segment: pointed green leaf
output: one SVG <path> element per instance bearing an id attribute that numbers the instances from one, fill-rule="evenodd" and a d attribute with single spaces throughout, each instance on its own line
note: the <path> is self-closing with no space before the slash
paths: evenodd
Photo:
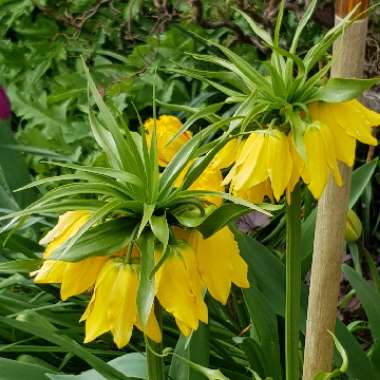
<path id="1" fill-rule="evenodd" d="M 379 83 L 380 83 L 380 78 L 363 79 L 345 78 L 330 78 L 324 86 L 319 90 L 315 96 L 315 100 L 318 100 L 330 103 L 336 103 L 348 101 L 359 97 L 366 90 Z"/>
<path id="2" fill-rule="evenodd" d="M 150 232 L 141 235 L 137 243 L 140 253 L 140 277 L 137 298 L 137 304 L 139 316 L 142 326 L 145 327 L 147 323 L 151 311 L 153 306 L 155 294 L 155 290 L 154 277 L 150 277 L 153 271 L 155 262 L 154 256 L 155 250 L 155 240 L 154 235 Z"/>

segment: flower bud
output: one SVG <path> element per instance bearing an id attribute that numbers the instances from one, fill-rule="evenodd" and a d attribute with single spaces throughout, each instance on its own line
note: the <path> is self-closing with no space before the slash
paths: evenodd
<path id="1" fill-rule="evenodd" d="M 4 89 L 5 88 L 0 87 L 0 120 L 5 120 L 10 118 L 11 116 L 11 111 L 10 102 L 8 98 Z"/>
<path id="2" fill-rule="evenodd" d="M 362 232 L 362 225 L 360 220 L 354 211 L 350 209 L 347 214 L 346 228 L 345 235 L 347 241 L 349 242 L 353 242 L 358 240 Z"/>

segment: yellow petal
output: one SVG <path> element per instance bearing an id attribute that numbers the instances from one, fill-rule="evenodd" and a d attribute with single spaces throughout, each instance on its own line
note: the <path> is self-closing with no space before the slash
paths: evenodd
<path id="1" fill-rule="evenodd" d="M 176 117 L 169 115 L 162 115 L 156 121 L 156 133 L 157 143 L 159 162 L 161 166 L 167 166 L 167 165 L 177 152 L 191 137 L 191 132 L 186 131 L 178 136 L 175 140 L 171 141 L 171 140 L 182 127 L 181 121 Z M 145 122 L 144 126 L 147 132 L 148 143 L 150 146 L 154 124 L 153 119 L 150 119 Z"/>
<path id="2" fill-rule="evenodd" d="M 57 225 L 51 230 L 40 240 L 39 245 L 46 245 L 61 235 L 65 233 L 70 226 L 83 217 L 88 217 L 90 213 L 87 211 L 70 211 L 66 212 L 59 217 Z"/>
<path id="3" fill-rule="evenodd" d="M 342 180 L 336 157 L 334 140 L 333 136 L 330 131 L 329 127 L 325 126 L 326 125 L 321 124 L 320 133 L 322 140 L 324 144 L 325 156 L 328 167 L 332 170 L 336 182 L 338 186 L 342 186 Z"/>
<path id="4" fill-rule="evenodd" d="M 105 263 L 108 259 L 108 257 L 90 257 L 90 258 L 77 262 L 71 263 L 67 262 L 63 272 L 63 275 L 61 289 L 61 297 L 64 301 L 72 296 L 77 295 L 90 289 L 95 283 L 98 275 Z"/>
<path id="5" fill-rule="evenodd" d="M 248 265 L 240 255 L 237 245 L 235 245 L 235 249 L 232 250 L 231 255 L 232 264 L 233 268 L 231 277 L 231 281 L 237 286 L 243 288 L 249 288 L 250 285 L 248 279 Z"/>
<path id="6" fill-rule="evenodd" d="M 68 263 L 62 261 L 50 260 L 45 260 L 41 268 L 30 275 L 35 276 L 34 281 L 36 283 L 46 284 L 47 283 L 61 283 L 63 278 L 63 274 Z"/>
<path id="7" fill-rule="evenodd" d="M 369 109 L 356 100 L 352 100 L 348 102 L 347 102 L 359 112 L 363 114 L 367 121 L 369 126 L 372 127 L 380 126 L 380 114 Z"/>
<path id="8" fill-rule="evenodd" d="M 229 167 L 235 162 L 237 155 L 237 153 L 239 149 L 240 141 L 237 137 L 233 139 L 229 140 L 225 146 L 218 152 L 214 158 L 211 163 L 211 166 L 217 169 L 224 169 Z"/>
<path id="9" fill-rule="evenodd" d="M 114 284 L 110 298 L 108 313 L 108 315 L 111 325 L 111 331 L 113 335 L 114 341 L 119 349 L 123 347 L 129 343 L 133 330 L 133 326 L 137 319 L 137 302 L 138 276 L 137 267 L 130 265 L 126 265 L 121 260 L 118 264 L 118 272 L 116 278 L 114 278 Z"/>
<path id="10" fill-rule="evenodd" d="M 321 112 L 329 112 L 332 116 L 337 124 L 346 131 L 346 133 L 360 141 L 367 144 L 372 145 L 377 145 L 377 140 L 372 134 L 371 124 L 368 121 L 365 114 L 360 111 L 356 106 L 353 106 L 351 102 L 343 102 L 345 103 L 329 104 L 321 104 Z"/>
<path id="11" fill-rule="evenodd" d="M 304 172 L 301 172 L 305 182 L 308 180 L 308 186 L 314 197 L 318 200 L 326 184 L 328 178 L 329 170 L 328 163 L 327 165 L 325 154 L 324 144 L 321 137 L 319 129 L 311 125 L 305 132 L 304 139 L 307 159 L 305 166 L 308 174 L 307 178 L 304 178 Z"/>
<path id="12" fill-rule="evenodd" d="M 231 190 L 233 195 L 237 196 L 243 199 L 253 203 L 258 204 L 262 203 L 266 197 L 267 197 L 274 201 L 271 185 L 269 180 L 265 180 L 265 181 L 246 190 L 236 191 L 233 187 Z"/>
<path id="13" fill-rule="evenodd" d="M 247 287 L 248 282 L 247 277 L 247 266 L 240 256 L 237 244 L 231 231 L 226 227 L 224 227 L 205 240 L 198 231 L 194 231 L 189 234 L 187 238 L 188 243 L 191 245 L 195 252 L 199 272 L 209 292 L 212 296 L 223 304 L 226 304 L 230 291 L 232 281 L 239 286 Z"/>
<path id="14" fill-rule="evenodd" d="M 268 133 L 268 159 L 267 163 L 268 167 L 268 172 L 274 196 L 278 202 L 289 182 L 292 172 L 292 167 L 293 165 L 289 148 L 288 140 L 285 134 L 277 130 L 274 130 L 270 133 Z"/>
<path id="15" fill-rule="evenodd" d="M 161 305 L 176 318 L 186 322 L 189 327 L 194 330 L 198 327 L 198 319 L 196 307 L 195 298 L 193 294 L 189 283 L 190 279 L 187 272 L 186 267 L 181 255 L 176 250 L 172 249 L 168 256 L 156 273 L 155 279 L 156 283 L 156 295 Z M 155 258 L 158 260 L 160 256 L 158 253 Z"/>
<path id="16" fill-rule="evenodd" d="M 184 322 L 177 318 L 175 318 L 175 321 L 179 329 L 184 336 L 188 337 L 192 333 L 193 329 Z"/>
<path id="17" fill-rule="evenodd" d="M 71 212 L 76 214 L 75 215 L 71 214 L 70 218 L 62 219 L 62 223 L 60 228 L 57 227 L 60 223 L 56 226 L 57 228 L 55 232 L 48 238 L 49 233 L 42 241 L 46 242 L 46 241 L 50 240 L 50 242 L 47 246 L 44 253 L 44 258 L 48 258 L 52 253 L 55 250 L 60 246 L 68 239 L 76 234 L 79 230 L 87 221 L 90 216 L 90 213 L 86 211 L 81 212 Z M 70 224 L 68 219 L 70 219 Z"/>
<path id="18" fill-rule="evenodd" d="M 264 181 L 268 176 L 267 164 L 268 162 L 268 135 L 265 133 L 253 132 L 246 141 L 243 150 L 236 163 L 238 167 L 236 175 L 233 179 L 232 185 L 236 191 L 248 189 Z"/>
<path id="19" fill-rule="evenodd" d="M 110 300 L 113 296 L 113 289 L 116 277 L 118 273 L 118 269 L 113 260 L 109 260 L 104 266 L 99 274 L 98 278 L 95 285 L 95 289 L 90 302 L 81 319 L 86 321 L 85 332 L 85 343 L 91 342 L 99 336 L 111 329 L 111 322 L 108 316 Z"/>
<path id="20" fill-rule="evenodd" d="M 290 204 L 291 202 L 291 195 L 295 187 L 299 181 L 302 172 L 304 171 L 305 182 L 305 183 L 309 183 L 309 178 L 308 174 L 304 170 L 305 165 L 304 161 L 302 159 L 298 153 L 294 145 L 293 139 L 289 134 L 288 139 L 290 154 L 292 162 L 292 172 L 286 190 L 286 195 L 287 203 Z"/>
<path id="21" fill-rule="evenodd" d="M 310 109 L 312 116 L 313 120 L 318 120 L 324 125 L 328 126 L 334 138 L 334 145 L 337 159 L 345 163 L 349 166 L 353 166 L 355 155 L 356 142 L 355 138 L 348 134 L 346 132 L 335 120 L 331 113 L 327 112 L 321 112 L 321 103 L 316 103 L 310 104 Z"/>
<path id="22" fill-rule="evenodd" d="M 161 342 L 162 340 L 162 333 L 159 324 L 155 315 L 154 311 L 152 310 L 148 318 L 147 324 L 145 330 L 142 328 L 141 323 L 138 318 L 136 322 L 135 321 L 135 326 L 141 331 L 142 331 L 152 340 L 157 343 Z"/>

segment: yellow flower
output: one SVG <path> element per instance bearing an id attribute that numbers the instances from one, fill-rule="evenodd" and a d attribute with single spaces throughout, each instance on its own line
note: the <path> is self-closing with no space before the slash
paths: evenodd
<path id="1" fill-rule="evenodd" d="M 161 115 L 156 121 L 156 131 L 158 155 L 160 166 L 167 166 L 170 161 L 181 147 L 192 137 L 191 132 L 186 131 L 180 135 L 174 140 L 170 142 L 170 141 L 182 127 L 181 121 L 176 117 L 169 115 Z M 143 124 L 147 132 L 148 144 L 150 144 L 152 136 L 152 132 L 154 127 L 154 121 L 151 117 Z"/>
<path id="2" fill-rule="evenodd" d="M 61 245 L 68 239 L 76 234 L 79 230 L 87 221 L 91 214 L 89 211 L 70 211 L 65 213 L 59 217 L 57 225 L 51 230 L 47 233 L 45 237 L 41 239 L 39 243 L 42 245 L 47 245 L 44 254 L 44 258 L 48 258 L 54 250 L 58 248 Z"/>
<path id="3" fill-rule="evenodd" d="M 188 336 L 192 331 L 197 329 L 200 321 L 207 323 L 208 319 L 208 312 L 207 307 L 203 299 L 202 282 L 198 272 L 196 260 L 194 252 L 188 244 L 182 242 L 177 245 L 168 247 L 169 251 L 163 263 L 156 273 L 156 296 L 163 307 L 174 316 L 176 323 L 183 335 Z M 158 261 L 161 255 L 161 252 L 156 252 L 156 260 Z"/>
<path id="4" fill-rule="evenodd" d="M 249 188 L 249 189 L 245 190 L 233 191 L 234 195 L 246 200 L 255 204 L 259 204 L 263 202 L 265 198 L 266 197 L 270 198 L 270 200 L 274 201 L 271 185 L 269 180 L 265 180 L 259 184 Z"/>
<path id="5" fill-rule="evenodd" d="M 198 178 L 193 182 L 189 188 L 189 190 L 196 190 L 213 191 L 224 192 L 223 179 L 222 175 L 220 170 L 210 165 L 208 165 Z M 207 197 L 201 197 L 206 201 L 219 206 L 222 202 L 222 198 L 218 196 L 205 196 Z M 175 186 L 179 187 L 182 185 L 185 175 L 189 168 L 191 163 L 180 173 L 175 182 Z"/>
<path id="6" fill-rule="evenodd" d="M 234 194 L 240 191 L 246 191 L 256 186 L 264 183 L 265 181 L 270 180 L 271 189 L 276 200 L 279 200 L 289 183 L 291 177 L 293 164 L 290 152 L 288 138 L 284 133 L 276 129 L 270 129 L 263 131 L 253 131 L 245 142 L 239 155 L 234 165 L 225 180 L 225 183 L 231 183 L 231 189 Z"/>
<path id="7" fill-rule="evenodd" d="M 301 172 L 301 176 L 315 198 L 319 198 L 327 182 L 330 173 L 333 175 L 338 186 L 342 186 L 342 180 L 338 165 L 333 135 L 330 130 L 325 124 L 313 124 L 308 126 L 304 135 L 304 141 L 306 153 L 306 161 Z"/>
<path id="8" fill-rule="evenodd" d="M 41 268 L 30 275 L 35 276 L 34 282 L 39 283 L 61 283 L 61 299 L 65 300 L 72 296 L 82 293 L 90 289 L 94 284 L 98 274 L 102 267 L 108 259 L 107 257 L 91 257 L 74 263 L 48 259 L 51 254 L 55 250 L 68 239 L 76 234 L 81 227 L 85 224 L 91 214 L 87 211 L 69 211 L 60 216 L 57 225 L 39 242 L 42 244 L 47 244 L 44 254 L 45 259 Z"/>
<path id="9" fill-rule="evenodd" d="M 85 343 L 91 342 L 99 336 L 108 331 L 112 333 L 114 341 L 118 348 L 122 348 L 129 343 L 134 325 L 141 330 L 141 324 L 138 316 L 137 305 L 137 293 L 139 278 L 139 265 L 125 263 L 124 258 L 112 258 L 105 264 L 96 281 L 95 288 L 90 302 L 80 321 L 86 321 L 85 331 L 86 329 Z M 158 322 L 153 311 L 152 311 L 148 319 L 145 334 L 151 339 L 156 342 L 160 342 L 162 338 Z"/>
<path id="10" fill-rule="evenodd" d="M 61 283 L 61 287 L 60 292 L 62 300 L 66 301 L 69 297 L 83 293 L 93 287 L 100 271 L 108 259 L 108 257 L 92 257 L 76 262 L 68 262 L 52 260 L 46 260 L 38 271 L 34 272 L 36 276 L 34 280 L 35 283 Z"/>
<path id="11" fill-rule="evenodd" d="M 210 165 L 217 169 L 224 169 L 229 167 L 235 162 L 242 145 L 240 139 L 234 138 L 227 142 L 227 143 L 215 156 Z"/>
<path id="12" fill-rule="evenodd" d="M 349 166 L 353 165 L 355 156 L 356 140 L 371 145 L 377 145 L 377 140 L 372 134 L 372 127 L 380 125 L 380 115 L 368 109 L 355 99 L 350 101 L 341 103 L 326 103 L 318 102 L 310 104 L 309 108 L 313 120 L 325 125 L 329 128 L 334 138 L 337 159 L 345 163 Z"/>
<path id="13" fill-rule="evenodd" d="M 249 283 L 247 277 L 248 268 L 247 265 L 240 255 L 238 246 L 231 231 L 226 226 L 205 240 L 201 233 L 196 230 L 189 232 L 178 229 L 176 231 L 176 237 L 185 240 L 194 250 L 196 257 L 197 266 L 203 282 L 207 288 L 212 297 L 224 304 L 226 304 L 231 288 L 231 283 L 243 288 L 249 288 Z"/>

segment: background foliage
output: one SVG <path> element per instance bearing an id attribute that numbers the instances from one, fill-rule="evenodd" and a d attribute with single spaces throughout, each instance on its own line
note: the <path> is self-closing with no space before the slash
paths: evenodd
<path id="1" fill-rule="evenodd" d="M 80 57 L 84 56 L 100 91 L 111 106 L 126 116 L 132 128 L 138 124 L 132 101 L 144 120 L 152 115 L 152 82 L 156 70 L 157 97 L 161 102 L 160 113 L 170 112 L 165 102 L 196 107 L 218 101 L 218 92 L 200 82 L 173 74 L 170 70 L 175 65 L 196 65 L 189 53 L 218 53 L 191 33 L 195 32 L 229 47 L 254 65 L 259 65 L 259 59 L 266 59 L 267 53 L 232 7 L 243 9 L 267 29 L 273 29 L 277 8 L 276 1 L 190 1 L 32 0 L 0 0 L 0 84 L 6 87 L 14 113 L 11 125 L 0 121 L 0 209 L 6 210 L 22 208 L 38 195 L 34 190 L 18 193 L 11 192 L 35 177 L 41 178 L 63 170 L 48 164 L 50 159 L 101 165 L 104 159 L 90 135 L 87 119 L 86 79 L 80 64 Z M 42 248 L 35 242 L 56 221 L 48 216 L 44 218 L 31 218 L 21 231 L 11 235 L 6 232 L 0 233 L 0 372 L 7 380 L 22 379 L 26 372 L 29 379 L 82 380 L 99 378 L 126 379 L 124 372 L 131 378 L 146 378 L 142 336 L 136 336 L 126 352 L 116 351 L 108 335 L 90 345 L 83 346 L 83 326 L 77 324 L 87 296 L 76 297 L 65 303 L 59 302 L 58 287 L 33 285 L 27 273 L 39 266 Z M 250 266 L 251 289 L 242 291 L 234 289 L 226 308 L 209 299 L 211 324 L 196 331 L 189 345 L 177 332 L 171 320 L 165 321 L 165 345 L 175 347 L 178 354 L 205 365 L 218 368 L 233 379 L 260 379 L 252 371 L 263 378 L 281 379 L 283 371 L 284 259 L 284 217 L 280 210 L 271 221 L 253 214 L 239 221 L 237 234 L 242 253 Z M 350 203 L 362 220 L 364 231 L 360 241 L 348 245 L 340 305 L 337 337 L 348 354 L 349 370 L 342 378 L 366 380 L 380 378 L 380 312 L 379 239 L 379 195 L 380 175 L 377 162 L 378 150 L 359 147 Z M 305 318 L 308 272 L 310 264 L 315 213 L 311 196 L 305 192 L 303 235 L 305 285 L 302 312 Z M 301 48 L 307 50 L 333 22 L 332 1 L 321 1 L 317 12 L 302 37 Z M 368 41 L 366 72 L 370 76 L 380 75 L 380 18 L 378 9 L 372 13 Z M 291 38 L 304 5 L 302 1 L 288 1 L 283 45 Z M 172 379 L 206 379 L 176 357 L 171 363 L 169 375 Z M 366 101 L 375 108 L 380 106 L 377 89 L 366 95 Z M 177 114 L 183 121 L 190 115 L 178 110 Z M 192 128 L 203 127 L 200 120 Z M 337 368 L 341 360 L 337 353 Z M 300 330 L 304 331 L 304 318 Z"/>

